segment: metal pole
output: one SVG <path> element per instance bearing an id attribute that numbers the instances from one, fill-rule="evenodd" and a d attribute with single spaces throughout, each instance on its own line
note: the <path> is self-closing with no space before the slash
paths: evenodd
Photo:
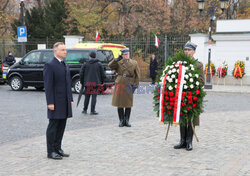
<path id="1" fill-rule="evenodd" d="M 164 46 L 165 44 L 164 49 L 164 53 L 165 51 L 164 56 L 164 65 L 165 63 L 166 62 L 168 58 L 167 53 L 167 37 L 165 34 Z"/>
<path id="2" fill-rule="evenodd" d="M 21 9 L 20 7 L 21 22 L 21 25 L 24 26 L 25 25 L 24 14 L 24 3 L 25 2 L 21 1 L 20 5 Z M 21 57 L 23 57 L 24 56 L 26 52 L 25 51 L 26 49 L 25 42 L 22 42 L 21 45 Z"/>

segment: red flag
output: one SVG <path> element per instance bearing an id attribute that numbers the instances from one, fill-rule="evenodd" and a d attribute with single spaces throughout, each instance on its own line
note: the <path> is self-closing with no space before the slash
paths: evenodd
<path id="1" fill-rule="evenodd" d="M 96 41 L 98 41 L 100 37 L 99 33 L 98 32 L 97 30 L 96 33 Z"/>
<path id="2" fill-rule="evenodd" d="M 159 39 L 155 34 L 155 47 L 158 48 L 159 46 Z"/>

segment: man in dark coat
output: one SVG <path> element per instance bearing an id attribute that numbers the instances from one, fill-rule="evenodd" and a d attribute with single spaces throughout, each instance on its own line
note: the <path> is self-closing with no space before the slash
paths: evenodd
<path id="1" fill-rule="evenodd" d="M 154 54 L 152 54 L 152 57 L 150 59 L 150 76 L 152 79 L 152 84 L 155 84 L 156 75 L 157 75 L 156 71 L 158 68 L 158 63 L 156 59 Z"/>
<path id="2" fill-rule="evenodd" d="M 85 89 L 85 94 L 84 107 L 82 112 L 83 114 L 87 114 L 88 104 L 89 104 L 90 96 L 92 96 L 91 105 L 91 115 L 96 115 L 98 114 L 95 110 L 97 95 L 103 91 L 103 87 L 102 85 L 104 81 L 105 77 L 105 75 L 104 70 L 102 65 L 96 57 L 96 53 L 95 52 L 91 52 L 89 56 L 89 61 L 82 65 L 80 72 L 80 80 L 83 87 L 84 85 Z"/>
<path id="3" fill-rule="evenodd" d="M 73 99 L 71 89 L 71 80 L 69 68 L 63 60 L 66 56 L 67 52 L 64 43 L 60 42 L 54 44 L 54 58 L 45 64 L 43 73 L 44 79 L 44 84 L 47 103 L 49 124 L 46 133 L 48 158 L 55 159 L 62 159 L 62 157 L 69 157 L 69 154 L 64 153 L 61 147 L 62 140 L 66 124 L 67 118 L 72 117 L 72 111 Z"/>
<path id="4" fill-rule="evenodd" d="M 174 146 L 174 149 L 178 149 L 185 148 L 189 151 L 192 150 L 193 131 L 191 124 L 186 125 L 188 126 L 180 126 L 180 143 Z M 197 45 L 191 42 L 187 42 L 184 48 L 185 53 L 191 57 L 191 59 L 194 59 L 194 55 L 196 51 Z M 202 63 L 198 61 L 196 66 L 196 70 L 200 70 L 201 71 L 200 76 L 202 84 L 204 85 L 204 76 L 203 65 Z M 199 117 L 196 117 L 194 123 L 193 121 L 194 126 L 197 125 L 199 125 Z"/>
<path id="5" fill-rule="evenodd" d="M 10 66 L 14 64 L 16 61 L 14 57 L 15 56 L 13 56 L 11 51 L 9 51 L 8 54 L 9 55 L 5 57 L 4 62 L 5 63 Z"/>

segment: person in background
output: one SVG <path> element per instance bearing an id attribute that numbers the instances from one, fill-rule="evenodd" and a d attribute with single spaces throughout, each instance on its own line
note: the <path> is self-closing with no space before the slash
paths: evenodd
<path id="1" fill-rule="evenodd" d="M 9 66 L 13 65 L 16 61 L 14 57 L 15 56 L 13 56 L 11 51 L 9 51 L 8 54 L 9 55 L 5 57 L 4 62 L 6 64 Z"/>
<path id="2" fill-rule="evenodd" d="M 156 72 L 158 68 L 158 63 L 156 59 L 154 54 L 152 54 L 152 57 L 150 59 L 150 76 L 152 79 L 152 83 L 154 86 L 156 78 L 157 74 Z"/>

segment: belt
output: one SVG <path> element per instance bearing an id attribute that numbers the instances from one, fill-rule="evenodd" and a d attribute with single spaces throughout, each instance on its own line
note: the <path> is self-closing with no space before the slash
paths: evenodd
<path id="1" fill-rule="evenodd" d="M 126 74 L 118 74 L 118 76 L 127 77 L 131 77 L 132 79 L 133 76 Z"/>

